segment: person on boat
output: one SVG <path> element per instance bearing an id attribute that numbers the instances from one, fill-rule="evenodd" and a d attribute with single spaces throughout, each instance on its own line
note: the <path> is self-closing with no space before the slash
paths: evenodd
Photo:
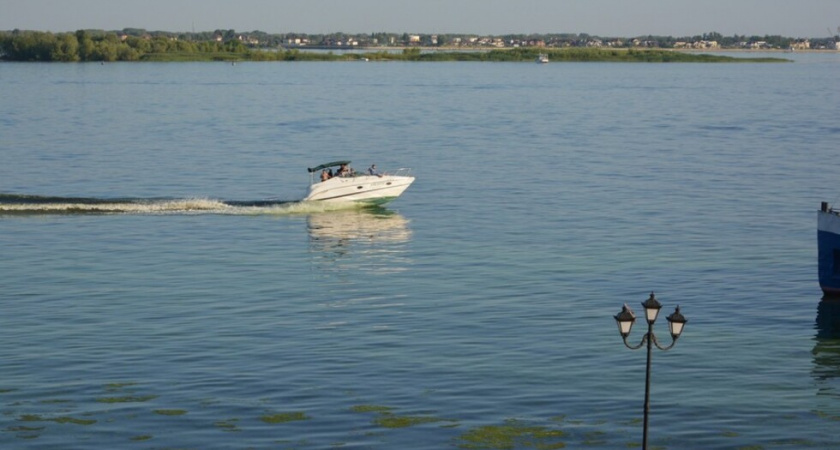
<path id="1" fill-rule="evenodd" d="M 321 182 L 326 181 L 331 178 L 331 176 L 327 169 L 324 169 L 321 174 Z"/>
<path id="2" fill-rule="evenodd" d="M 372 165 L 368 170 L 369 174 L 372 175 L 380 177 L 382 177 L 382 174 L 378 172 L 378 171 L 376 168 L 376 164 L 372 164 Z"/>
<path id="3" fill-rule="evenodd" d="M 338 176 L 350 176 L 351 174 L 351 169 L 346 165 L 348 164 L 342 164 L 339 169 L 337 175 Z"/>

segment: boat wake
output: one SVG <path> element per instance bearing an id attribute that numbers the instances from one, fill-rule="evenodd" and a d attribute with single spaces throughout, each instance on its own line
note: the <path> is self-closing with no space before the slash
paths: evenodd
<path id="1" fill-rule="evenodd" d="M 0 215 L 54 215 L 97 214 L 185 215 L 190 214 L 256 215 L 283 215 L 306 214 L 342 209 L 359 208 L 359 204 L 337 204 L 318 202 L 291 201 L 272 199 L 241 201 L 204 198 L 116 198 L 112 199 L 98 198 L 42 196 L 0 193 Z"/>

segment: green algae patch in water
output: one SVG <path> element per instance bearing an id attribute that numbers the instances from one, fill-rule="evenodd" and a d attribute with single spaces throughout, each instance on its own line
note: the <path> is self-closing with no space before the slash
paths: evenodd
<path id="1" fill-rule="evenodd" d="M 351 411 L 355 413 L 390 413 L 393 408 L 385 406 L 377 405 L 356 405 L 351 407 Z"/>
<path id="2" fill-rule="evenodd" d="M 825 419 L 833 421 L 840 421 L 840 416 L 830 414 L 822 411 L 817 410 L 813 412 L 816 416 L 822 419 Z"/>
<path id="3" fill-rule="evenodd" d="M 107 397 L 96 399 L 97 402 L 104 403 L 139 403 L 146 402 L 153 399 L 157 398 L 157 395 L 148 395 L 144 396 L 131 396 L 111 397 Z"/>
<path id="4" fill-rule="evenodd" d="M 310 419 L 305 413 L 301 412 L 290 412 L 286 413 L 281 413 L 270 415 L 264 415 L 260 418 L 263 422 L 267 423 L 272 424 L 284 423 L 294 421 L 308 420 Z"/>
<path id="5" fill-rule="evenodd" d="M 95 424 L 98 421 L 91 419 L 79 419 L 71 417 L 57 417 L 59 418 L 49 419 L 54 422 L 62 424 L 70 424 L 81 425 L 86 426 Z"/>
<path id="6" fill-rule="evenodd" d="M 381 414 L 373 420 L 374 424 L 385 428 L 404 428 L 424 424 L 441 422 L 447 420 L 430 416 L 399 416 L 388 413 L 386 414 Z"/>
<path id="7" fill-rule="evenodd" d="M 351 407 L 351 411 L 355 413 L 374 413 L 378 415 L 373 419 L 373 424 L 380 427 L 392 429 L 401 428 L 405 428 L 423 424 L 443 422 L 448 422 L 448 427 L 452 427 L 457 426 L 457 421 L 430 416 L 401 416 L 392 413 L 393 408 L 385 406 L 377 405 L 364 404 Z"/>
<path id="8" fill-rule="evenodd" d="M 8 432 L 15 433 L 15 437 L 19 439 L 36 439 L 40 437 L 40 433 L 47 427 L 38 427 L 16 426 L 11 426 L 2 431 Z"/>
<path id="9" fill-rule="evenodd" d="M 28 422 L 42 421 L 46 420 L 39 415 L 33 414 L 22 414 L 18 419 L 18 420 Z"/>
<path id="10" fill-rule="evenodd" d="M 187 410 L 177 409 L 159 409 L 152 411 L 155 413 L 160 415 L 171 416 L 177 416 L 187 414 Z"/>
<path id="11" fill-rule="evenodd" d="M 38 427 L 16 426 L 12 426 L 7 428 L 6 427 L 6 431 L 15 432 L 35 432 L 44 430 L 45 427 Z"/>
<path id="12" fill-rule="evenodd" d="M 227 432 L 237 432 L 241 431 L 236 424 L 239 422 L 239 419 L 231 419 L 215 422 L 214 425 L 215 427 Z"/>
<path id="13" fill-rule="evenodd" d="M 80 419 L 67 416 L 58 417 L 52 418 L 45 418 L 39 415 L 33 414 L 24 414 L 19 417 L 18 420 L 28 422 L 49 421 L 61 424 L 70 424 L 83 425 L 85 426 L 94 424 L 98 421 L 91 419 Z"/>
<path id="14" fill-rule="evenodd" d="M 540 450 L 549 450 L 565 448 L 565 443 L 557 440 L 565 436 L 564 431 L 538 426 L 528 426 L 518 420 L 507 420 L 504 425 L 491 425 L 475 428 L 458 437 L 458 447 L 464 449 L 491 449 L 510 450 L 518 448 L 534 448 Z"/>
<path id="15" fill-rule="evenodd" d="M 583 434 L 584 439 L 582 445 L 591 447 L 596 446 L 603 446 L 607 444 L 606 436 L 606 432 L 600 431 L 590 431 Z"/>

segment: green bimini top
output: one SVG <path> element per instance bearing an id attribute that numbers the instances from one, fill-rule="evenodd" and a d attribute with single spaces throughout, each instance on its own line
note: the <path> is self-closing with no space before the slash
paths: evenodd
<path id="1" fill-rule="evenodd" d="M 315 167 L 307 169 L 309 173 L 316 172 L 316 171 L 331 167 L 344 165 L 344 164 L 348 165 L 352 162 L 350 161 L 333 161 L 335 162 L 331 162 L 319 165 Z"/>

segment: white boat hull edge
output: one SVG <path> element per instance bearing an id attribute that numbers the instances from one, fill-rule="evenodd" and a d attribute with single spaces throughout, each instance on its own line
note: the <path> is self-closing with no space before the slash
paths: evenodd
<path id="1" fill-rule="evenodd" d="M 356 175 L 358 176 L 334 177 L 322 182 L 315 183 L 310 186 L 309 194 L 302 201 L 345 202 L 367 202 L 381 204 L 392 200 L 400 196 L 414 181 L 414 177 L 410 176 L 385 175 L 381 176 L 369 175 Z"/>

